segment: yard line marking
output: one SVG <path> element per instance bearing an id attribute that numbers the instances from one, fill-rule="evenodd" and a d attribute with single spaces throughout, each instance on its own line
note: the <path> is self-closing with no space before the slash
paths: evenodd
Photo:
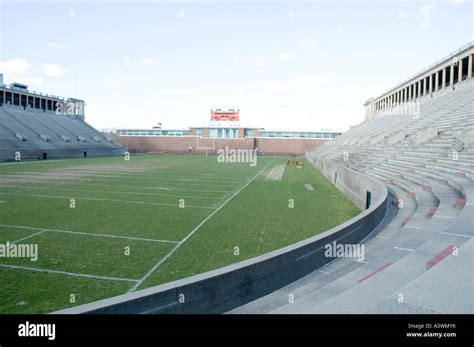
<path id="1" fill-rule="evenodd" d="M 456 218 L 455 216 L 451 216 L 439 215 L 435 214 L 434 217 L 443 218 Z"/>
<path id="2" fill-rule="evenodd" d="M 22 238 L 14 241 L 10 243 L 12 243 L 13 244 L 30 238 L 37 235 L 44 233 L 47 230 L 42 229 L 42 230 L 36 233 L 34 233 L 25 237 Z"/>
<path id="3" fill-rule="evenodd" d="M 468 238 L 472 238 L 473 236 L 462 234 L 453 233 L 447 232 L 440 232 L 440 234 L 450 235 L 464 237 Z"/>
<path id="4" fill-rule="evenodd" d="M 129 194 L 136 195 L 157 196 L 178 197 L 183 198 L 206 199 L 212 199 L 217 200 L 221 198 L 216 197 L 209 197 L 201 196 L 203 197 L 195 196 L 184 195 L 168 194 L 161 194 L 141 192 L 132 192 L 104 190 L 86 190 L 78 188 L 60 188 L 52 186 L 44 187 L 36 187 L 30 186 L 32 187 L 21 187 L 21 189 L 26 189 L 47 190 L 51 190 L 74 191 L 87 192 L 98 193 L 102 193 L 123 194 L 127 195 Z M 68 184 L 68 186 L 73 186 L 73 184 Z"/>
<path id="5" fill-rule="evenodd" d="M 407 251 L 414 252 L 414 250 L 412 249 L 400 247 L 394 247 L 394 249 L 402 250 Z"/>
<path id="6" fill-rule="evenodd" d="M 183 188 L 171 187 L 149 186 L 138 186 L 126 185 L 124 186 L 137 189 L 160 190 L 168 190 L 166 191 L 175 190 L 189 190 L 195 192 L 206 192 L 227 193 L 233 191 L 231 190 L 203 190 L 191 189 Z M 123 185 L 111 184 L 100 184 L 86 183 L 82 183 L 86 180 L 77 180 L 78 184 L 83 185 L 93 186 L 106 187 L 123 187 Z M 69 185 L 69 181 L 68 183 L 56 182 L 58 184 Z"/>
<path id="7" fill-rule="evenodd" d="M 57 270 L 46 269 L 40 268 L 31 267 L 15 265 L 0 264 L 0 267 L 6 268 L 19 269 L 40 272 L 44 272 L 58 274 L 71 276 L 78 277 L 92 278 L 97 279 L 109 280 L 120 281 L 133 282 L 137 282 L 138 280 L 131 279 L 127 278 L 113 277 L 94 275 L 75 273 Z"/>
<path id="8" fill-rule="evenodd" d="M 319 270 L 317 271 L 324 274 L 330 274 L 330 273 L 325 271 Z"/>
<path id="9" fill-rule="evenodd" d="M 166 255 L 141 278 L 128 292 L 133 292 L 154 272 L 170 257 L 198 230 L 211 218 L 244 189 L 258 176 L 271 164 L 275 161 L 273 161 L 266 166 L 259 172 L 247 181 L 248 182 L 239 189 L 226 200 L 217 208 L 202 221 L 184 238 Z"/>
<path id="10" fill-rule="evenodd" d="M 277 166 L 274 166 L 271 171 L 267 174 L 266 180 L 270 180 L 269 179 L 274 171 L 276 167 Z"/>
<path id="11" fill-rule="evenodd" d="M 406 226 L 405 224 L 404 228 L 415 229 L 422 229 L 420 227 L 414 226 Z"/>
<path id="12" fill-rule="evenodd" d="M 16 225 L 0 224 L 0 227 L 6 227 L 23 229 L 36 230 L 40 230 L 53 232 L 73 234 L 92 236 L 104 237 L 111 238 L 117 238 L 131 240 L 143 241 L 156 242 L 169 243 L 178 244 L 178 241 L 165 240 L 157 239 L 153 239 L 134 237 L 115 235 L 110 234 L 94 233 L 90 233 L 77 231 L 73 231 L 57 229 L 53 229 L 33 227 Z"/>
<path id="13" fill-rule="evenodd" d="M 284 166 L 283 171 L 278 180 L 280 183 L 281 181 L 281 180 L 285 172 L 286 168 L 286 166 Z"/>
<path id="14" fill-rule="evenodd" d="M 155 203 L 153 202 L 133 201 L 113 199 L 97 198 L 78 197 L 68 196 L 56 196 L 46 195 L 32 194 L 10 193 L 0 192 L 0 195 L 24 196 L 43 198 L 69 199 L 81 200 L 96 201 L 104 201 L 124 203 L 128 203 L 146 205 L 167 206 L 176 207 L 180 208 L 178 204 Z M 215 208 L 211 206 L 206 206 L 186 205 L 186 208 L 194 208 L 211 209 Z"/>
<path id="15" fill-rule="evenodd" d="M 222 188 L 231 188 L 235 186 L 227 184 L 226 185 L 218 184 L 210 184 L 196 183 L 198 184 L 181 181 L 176 182 L 176 180 L 159 180 L 161 181 L 149 182 L 152 183 L 176 183 L 174 184 L 179 183 L 180 185 L 195 186 L 201 187 L 204 186 L 208 186 Z M 117 182 L 117 184 L 121 185 L 121 182 L 129 182 L 130 180 L 111 177 L 102 178 L 92 177 L 87 177 L 87 179 L 92 179 L 96 181 L 103 179 L 108 182 L 112 180 L 112 181 Z"/>
<path id="16" fill-rule="evenodd" d="M 104 175 L 101 173 L 95 174 L 94 172 L 94 177 L 100 177 L 98 178 L 104 177 L 125 178 L 129 177 L 130 178 L 139 178 L 155 180 L 156 181 L 158 177 L 155 176 L 159 175 L 159 178 L 169 178 L 167 176 L 172 177 L 175 181 L 194 182 L 207 182 L 211 183 L 215 182 L 236 183 L 241 183 L 241 180 L 235 179 L 215 179 L 217 180 L 210 179 L 190 178 L 186 178 L 187 176 L 182 177 L 184 178 L 178 178 L 178 176 L 172 174 L 160 172 L 154 172 L 150 174 L 146 175 L 138 173 L 131 173 L 133 174 L 128 173 L 118 172 L 111 171 L 110 174 Z M 198 173 L 192 176 L 200 176 Z M 75 169 L 72 173 L 77 172 Z"/>
<path id="17" fill-rule="evenodd" d="M 385 239 L 389 239 L 389 237 L 379 236 L 378 235 L 374 237 L 377 237 L 375 238 Z"/>

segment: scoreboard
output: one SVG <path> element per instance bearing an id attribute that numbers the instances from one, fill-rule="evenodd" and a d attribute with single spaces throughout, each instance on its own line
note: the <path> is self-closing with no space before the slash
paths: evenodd
<path id="1" fill-rule="evenodd" d="M 239 110 L 230 109 L 225 111 L 220 109 L 211 110 L 211 122 L 238 122 L 240 121 Z"/>

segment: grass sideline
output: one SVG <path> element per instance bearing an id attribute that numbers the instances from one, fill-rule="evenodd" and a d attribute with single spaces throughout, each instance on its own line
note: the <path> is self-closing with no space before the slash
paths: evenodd
<path id="1" fill-rule="evenodd" d="M 38 244 L 39 261 L 33 262 L 26 258 L 0 258 L 0 313 L 44 313 L 85 303 L 164 283 L 232 264 L 288 245 L 325 231 L 357 215 L 361 211 L 313 167 L 306 162 L 304 170 L 291 165 L 286 166 L 287 158 L 275 157 L 259 157 L 256 167 L 243 163 L 219 163 L 215 156 L 171 156 L 133 155 L 129 162 L 120 157 L 36 162 L 0 165 L 0 243 L 13 242 Z M 285 164 L 285 170 L 280 180 L 269 179 L 272 169 Z M 304 187 L 308 182 L 316 189 L 310 192 Z M 71 209 L 71 198 L 76 205 Z"/>

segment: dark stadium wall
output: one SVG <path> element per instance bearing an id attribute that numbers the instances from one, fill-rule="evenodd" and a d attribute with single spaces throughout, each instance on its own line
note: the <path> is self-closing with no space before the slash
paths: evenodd
<path id="1" fill-rule="evenodd" d="M 295 155 L 302 156 L 308 150 L 324 144 L 327 140 L 309 139 L 295 139 L 287 138 L 289 139 L 273 138 L 256 138 L 256 146 L 259 150 L 259 152 L 265 155 Z"/>
<path id="2" fill-rule="evenodd" d="M 161 137 L 121 136 L 115 135 L 115 140 L 119 143 L 128 148 L 131 153 L 137 152 L 140 153 L 153 151 L 158 152 L 162 151 L 166 153 L 187 153 L 190 146 L 195 154 L 215 154 L 219 149 L 223 149 L 227 146 L 234 149 L 253 149 L 258 148 L 260 155 L 304 155 L 305 151 L 323 144 L 327 140 L 307 139 L 290 139 L 262 138 L 215 139 L 191 137 Z"/>

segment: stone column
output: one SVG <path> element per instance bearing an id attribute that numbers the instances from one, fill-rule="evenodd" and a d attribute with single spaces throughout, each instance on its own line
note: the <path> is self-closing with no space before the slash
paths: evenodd
<path id="1" fill-rule="evenodd" d="M 446 68 L 443 68 L 442 73 L 442 88 L 444 89 L 446 86 Z"/>
<path id="2" fill-rule="evenodd" d="M 451 64 L 450 67 L 450 86 L 453 86 L 454 82 L 454 64 Z"/>
<path id="3" fill-rule="evenodd" d="M 472 65 L 473 61 L 472 57 L 473 58 L 472 54 L 470 54 L 468 60 L 468 78 L 471 78 L 472 76 Z"/>

